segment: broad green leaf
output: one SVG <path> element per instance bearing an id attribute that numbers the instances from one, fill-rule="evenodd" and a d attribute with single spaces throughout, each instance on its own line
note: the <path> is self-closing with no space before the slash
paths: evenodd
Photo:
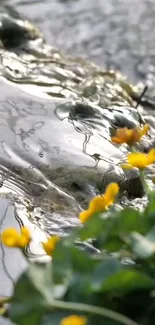
<path id="1" fill-rule="evenodd" d="M 71 263 L 71 257 L 69 253 L 69 248 L 64 245 L 63 241 L 60 241 L 57 245 L 55 250 L 53 253 L 53 275 L 54 281 L 56 284 L 60 284 L 64 282 L 65 279 L 65 281 L 69 280 L 72 274 Z"/>
<path id="2" fill-rule="evenodd" d="M 121 270 L 123 266 L 122 267 L 121 263 L 114 258 L 107 258 L 106 260 L 98 264 L 95 269 L 92 275 L 92 282 L 91 286 L 93 291 L 97 291 L 100 290 L 100 289 L 103 284 L 111 275 L 115 275 L 117 272 Z"/>
<path id="3" fill-rule="evenodd" d="M 38 264 L 34 263 L 36 264 L 31 264 L 27 271 L 23 273 L 17 282 L 15 286 L 13 300 L 10 307 L 10 314 L 11 320 L 17 324 L 24 325 L 38 325 L 41 318 L 47 305 L 50 303 L 53 298 L 53 293 L 51 277 L 52 267 L 52 263 L 46 264 Z"/>
<path id="4" fill-rule="evenodd" d="M 109 253 L 115 252 L 119 253 L 122 249 L 125 249 L 126 243 L 125 239 L 124 237 L 120 238 L 122 237 L 118 234 L 118 236 L 110 234 L 105 234 L 103 233 L 98 239 L 97 244 L 100 250 L 102 251 L 106 251 L 107 255 Z"/>
<path id="5" fill-rule="evenodd" d="M 79 249 L 76 247 L 71 245 L 71 247 L 67 242 L 67 246 L 65 246 L 65 240 L 63 244 L 63 242 L 58 245 L 53 255 L 53 270 L 56 274 L 56 272 L 60 273 L 62 269 L 68 268 L 70 274 L 74 272 L 81 273 L 87 273 L 92 272 L 93 269 L 96 263 L 95 259 L 93 259 L 89 253 Z"/>
<path id="6" fill-rule="evenodd" d="M 92 294 L 91 287 L 91 274 L 74 274 L 71 281 L 70 280 L 70 285 L 68 289 L 68 291 L 65 297 L 68 300 L 74 302 L 79 302 L 88 304 L 92 304 L 94 299 Z"/>
<path id="7" fill-rule="evenodd" d="M 130 208 L 126 208 L 118 212 L 114 212 L 106 218 L 103 218 L 98 215 L 94 216 L 89 220 L 85 223 L 83 228 L 79 229 L 77 235 L 79 235 L 81 240 L 86 240 L 89 238 L 95 238 L 102 237 L 102 242 L 103 244 L 103 239 L 105 236 L 105 244 L 108 239 L 108 243 L 110 243 L 111 236 L 115 237 L 119 236 L 126 236 L 130 234 L 130 232 L 135 231 L 140 232 L 138 233 L 145 234 L 150 228 L 150 226 L 148 221 L 144 214 L 134 209 Z"/>
<path id="8" fill-rule="evenodd" d="M 104 235 L 102 235 L 98 240 L 98 246 L 102 251 L 103 249 L 110 253 L 113 252 L 118 252 L 122 249 L 126 249 L 125 248 L 126 243 L 124 242 L 123 238 L 119 238 L 121 237 L 114 235 L 116 236 L 110 235 L 112 236 L 107 236 L 107 238 L 106 239 Z"/>
<path id="9" fill-rule="evenodd" d="M 103 283 L 101 287 L 101 291 L 104 292 L 110 292 L 108 291 L 120 293 L 119 292 L 123 293 L 123 294 L 133 290 L 142 289 L 151 289 L 155 288 L 155 281 L 154 281 L 147 275 L 133 269 L 123 269 L 109 277 L 106 281 L 103 281 Z"/>
<path id="10" fill-rule="evenodd" d="M 89 278 L 92 273 L 94 268 L 97 263 L 97 261 L 91 257 L 91 256 L 88 252 L 82 251 L 76 247 L 67 245 L 67 248 L 64 243 L 60 243 L 57 247 L 53 255 L 53 279 L 55 283 L 63 283 L 65 278 L 68 282 L 68 299 L 72 301 L 77 301 L 77 299 L 83 300 L 85 295 L 86 297 L 90 291 L 89 288 L 90 287 L 89 282 Z"/>
<path id="11" fill-rule="evenodd" d="M 105 232 L 105 224 L 104 219 L 101 219 L 99 215 L 94 215 L 94 216 L 85 223 L 84 223 L 83 227 L 76 231 L 75 236 L 79 236 L 81 240 L 86 240 L 90 238 L 95 238 L 99 236 L 104 230 Z"/>
<path id="12" fill-rule="evenodd" d="M 123 236 L 124 235 L 130 235 L 130 232 L 136 231 L 140 233 L 145 234 L 149 229 L 149 227 L 147 219 L 143 214 L 136 210 L 131 208 L 125 208 L 118 213 L 115 218 L 116 218 L 116 222 L 115 222 L 113 230 L 112 230 L 111 234 L 115 235 L 119 234 Z"/>
<path id="13" fill-rule="evenodd" d="M 70 314 L 71 316 L 71 312 L 67 311 L 63 311 L 59 310 L 57 311 L 53 310 L 53 312 L 51 312 L 45 315 L 42 319 L 41 325 L 59 325 L 62 319 L 69 316 Z M 77 312 L 76 313 L 77 315 Z"/>

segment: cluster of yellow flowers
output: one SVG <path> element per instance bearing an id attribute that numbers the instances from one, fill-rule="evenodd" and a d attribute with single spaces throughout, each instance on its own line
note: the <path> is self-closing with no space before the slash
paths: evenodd
<path id="1" fill-rule="evenodd" d="M 94 197 L 90 202 L 87 210 L 81 212 L 79 216 L 81 222 L 85 222 L 89 219 L 95 214 L 101 212 L 105 210 L 114 202 L 115 198 L 118 193 L 119 189 L 119 187 L 117 183 L 112 183 L 110 184 L 109 184 L 104 194 L 103 195 Z M 141 128 L 137 127 L 133 129 L 123 128 L 117 129 L 116 133 L 114 137 L 111 137 L 111 141 L 116 144 L 123 144 L 125 143 L 131 146 L 133 146 L 136 142 L 140 141 L 143 136 L 146 135 L 149 129 L 150 128 L 148 124 L 145 124 L 143 128 Z M 128 163 L 120 165 L 124 168 L 131 168 L 135 167 L 140 169 L 144 169 L 146 166 L 150 165 L 155 162 L 155 149 L 151 149 L 148 153 L 149 154 L 134 152 L 128 154 L 127 158 L 127 162 Z"/>
<path id="2" fill-rule="evenodd" d="M 150 128 L 148 124 L 145 124 L 143 128 L 141 129 L 137 127 L 133 129 L 123 128 L 117 129 L 115 136 L 111 138 L 111 141 L 116 144 L 121 144 L 125 143 L 131 146 L 137 142 L 140 141 L 143 136 L 146 135 L 149 129 Z"/>
<path id="3" fill-rule="evenodd" d="M 13 228 L 8 228 L 2 232 L 1 236 L 1 240 L 4 245 L 11 247 L 18 247 L 23 248 L 30 243 L 31 239 L 31 236 L 29 230 L 25 227 L 21 227 L 20 232 Z"/>
<path id="4" fill-rule="evenodd" d="M 110 139 L 112 142 L 117 144 L 121 144 L 125 143 L 131 146 L 133 146 L 136 142 L 140 141 L 143 136 L 146 135 L 150 127 L 146 123 L 142 129 L 138 128 L 138 127 L 133 129 L 121 128 L 116 131 L 116 135 Z M 150 165 L 155 162 L 155 149 L 151 149 L 147 154 L 139 152 L 133 152 L 127 155 L 127 164 L 122 164 L 123 169 L 124 168 L 131 168 L 135 167 L 141 169 L 143 169 L 149 165 Z"/>
<path id="5" fill-rule="evenodd" d="M 7 246 L 10 247 L 17 247 L 22 249 L 26 246 L 31 242 L 31 238 L 30 231 L 25 227 L 21 227 L 20 232 L 19 232 L 14 228 L 8 228 L 3 231 L 0 238 L 2 243 Z M 58 237 L 60 236 L 51 236 L 46 242 L 42 242 L 43 247 L 46 253 L 51 256 L 56 246 L 56 245 L 60 238 Z"/>

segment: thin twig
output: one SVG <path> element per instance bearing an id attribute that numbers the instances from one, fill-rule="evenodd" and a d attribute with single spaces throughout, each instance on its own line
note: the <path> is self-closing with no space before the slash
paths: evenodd
<path id="1" fill-rule="evenodd" d="M 143 90 L 141 94 L 138 99 L 137 103 L 135 107 L 137 109 L 140 104 L 143 97 L 148 89 L 148 85 L 146 85 Z"/>

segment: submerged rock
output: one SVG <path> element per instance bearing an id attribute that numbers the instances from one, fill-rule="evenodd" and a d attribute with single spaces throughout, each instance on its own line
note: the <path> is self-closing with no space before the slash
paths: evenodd
<path id="1" fill-rule="evenodd" d="M 0 15 L 0 36 L 1 44 L 3 44 L 4 48 L 10 49 L 16 47 L 20 47 L 24 42 L 37 39 L 37 38 L 41 37 L 41 33 L 37 30 L 37 28 L 33 26 L 30 22 L 26 20 L 21 20 L 16 14 L 15 16 L 5 12 L 1 12 Z"/>

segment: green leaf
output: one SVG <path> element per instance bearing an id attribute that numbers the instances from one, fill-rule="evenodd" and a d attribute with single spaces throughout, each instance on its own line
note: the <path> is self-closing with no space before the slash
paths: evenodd
<path id="1" fill-rule="evenodd" d="M 99 262 L 95 269 L 92 276 L 92 282 L 91 286 L 93 291 L 99 291 L 104 282 L 106 282 L 108 277 L 115 274 L 122 269 L 123 265 L 122 267 L 121 263 L 114 258 L 106 258 L 108 259 L 104 261 L 100 263 Z"/>
<path id="2" fill-rule="evenodd" d="M 132 233 L 130 239 L 131 237 L 131 246 L 134 253 L 140 258 L 144 259 L 148 258 L 154 254 L 155 252 L 155 244 L 154 244 L 146 237 L 145 237 L 138 233 Z"/>
<path id="3" fill-rule="evenodd" d="M 99 236 L 104 230 L 105 232 L 105 220 L 101 218 L 99 214 L 97 214 L 95 215 L 85 223 L 83 227 L 77 230 L 76 234 L 75 232 L 75 237 L 79 237 L 83 241 L 88 239 L 91 238 L 95 238 Z"/>
<path id="4" fill-rule="evenodd" d="M 92 304 L 93 302 L 93 298 L 91 288 L 91 276 L 89 273 L 88 275 L 84 274 L 85 275 L 79 274 L 74 274 L 70 283 L 70 285 L 67 294 L 65 298 L 70 301 L 75 302 L 79 302 L 88 304 Z"/>
<path id="5" fill-rule="evenodd" d="M 34 263 L 36 264 L 31 264 L 27 271 L 23 273 L 17 282 L 15 286 L 13 300 L 10 307 L 10 316 L 11 320 L 17 324 L 24 325 L 38 325 L 39 322 L 47 306 L 53 298 L 54 294 L 52 287 L 52 277 L 51 279 L 52 263 L 44 264 L 40 264 Z"/>
<path id="6" fill-rule="evenodd" d="M 41 325 L 59 325 L 62 319 L 69 316 L 70 314 L 71 316 L 71 310 L 70 312 L 68 311 L 64 311 L 58 310 L 60 311 L 54 311 L 54 309 L 52 313 L 49 313 L 42 318 L 42 320 Z M 77 312 L 76 313 L 77 315 Z"/>
<path id="7" fill-rule="evenodd" d="M 115 236 L 112 235 L 108 237 L 106 241 L 103 241 L 103 245 L 102 242 L 102 238 L 100 238 L 100 242 L 99 247 L 103 249 L 103 248 L 107 251 L 111 253 L 112 252 L 119 252 L 120 250 L 125 248 L 125 244 L 123 238 L 119 238 L 119 237 L 115 235 Z"/>
<path id="8" fill-rule="evenodd" d="M 90 285 L 89 284 L 90 280 L 89 279 L 97 262 L 95 259 L 93 259 L 89 253 L 81 250 L 73 246 L 70 246 L 68 242 L 64 240 L 64 242 L 57 246 L 54 252 L 53 257 L 53 279 L 54 283 L 63 283 L 64 279 L 67 279 L 68 283 L 68 287 L 67 294 L 68 299 L 72 301 L 84 301 L 85 297 L 89 294 L 90 290 L 89 289 Z"/>
<path id="9" fill-rule="evenodd" d="M 69 253 L 69 249 L 64 245 L 63 241 L 61 241 L 57 244 L 56 248 L 53 253 L 53 277 L 54 283 L 59 284 L 63 283 L 65 281 L 69 281 L 70 278 L 72 274 L 71 263 L 71 257 Z"/>
<path id="10" fill-rule="evenodd" d="M 126 208 L 122 210 L 116 215 L 116 221 L 114 225 L 114 227 L 111 233 L 111 235 L 115 235 L 120 234 L 121 236 L 125 235 L 129 235 L 131 232 L 136 231 L 140 233 L 145 234 L 149 229 L 147 218 L 141 213 L 137 210 L 130 208 Z"/>
<path id="11" fill-rule="evenodd" d="M 98 216 L 94 217 L 85 224 L 83 229 L 80 229 L 80 236 L 82 240 L 87 239 L 91 237 L 97 238 L 98 249 L 105 249 L 110 252 L 116 252 L 120 250 L 125 247 L 126 243 L 126 239 L 127 239 L 131 232 L 136 231 L 140 233 L 145 234 L 150 228 L 147 219 L 143 214 L 136 210 L 131 208 L 127 208 L 117 212 L 116 212 L 108 216 L 107 218 L 103 219 Z"/>
<path id="12" fill-rule="evenodd" d="M 60 242 L 57 246 L 54 252 L 53 257 L 53 271 L 58 274 L 58 273 L 62 272 L 63 275 L 63 269 L 68 269 L 71 275 L 72 272 L 87 273 L 92 272 L 92 270 L 96 263 L 95 259 L 93 259 L 89 253 L 85 251 L 81 250 L 76 247 L 71 245 L 67 242 L 66 243 L 64 239 L 64 242 Z"/>
<path id="13" fill-rule="evenodd" d="M 118 212 L 112 213 L 106 218 L 103 218 L 99 215 L 94 216 L 83 225 L 85 226 L 77 231 L 77 236 L 79 236 L 81 240 L 86 240 L 90 238 L 102 238 L 102 246 L 108 242 L 110 248 L 110 242 L 112 238 L 118 238 L 119 242 L 121 241 L 120 237 L 129 235 L 131 231 L 136 231 L 140 233 L 145 234 L 150 228 L 148 221 L 144 214 L 134 209 L 130 208 L 126 208 Z M 114 246 L 111 250 L 115 250 Z"/>
<path id="14" fill-rule="evenodd" d="M 101 289 L 102 292 L 110 292 L 108 291 L 116 292 L 117 290 L 117 293 L 122 292 L 123 294 L 133 290 L 140 289 L 150 289 L 155 287 L 155 281 L 154 281 L 148 276 L 147 275 L 137 271 L 133 269 L 123 269 L 108 278 L 107 279 L 107 280 L 103 282 Z"/>

